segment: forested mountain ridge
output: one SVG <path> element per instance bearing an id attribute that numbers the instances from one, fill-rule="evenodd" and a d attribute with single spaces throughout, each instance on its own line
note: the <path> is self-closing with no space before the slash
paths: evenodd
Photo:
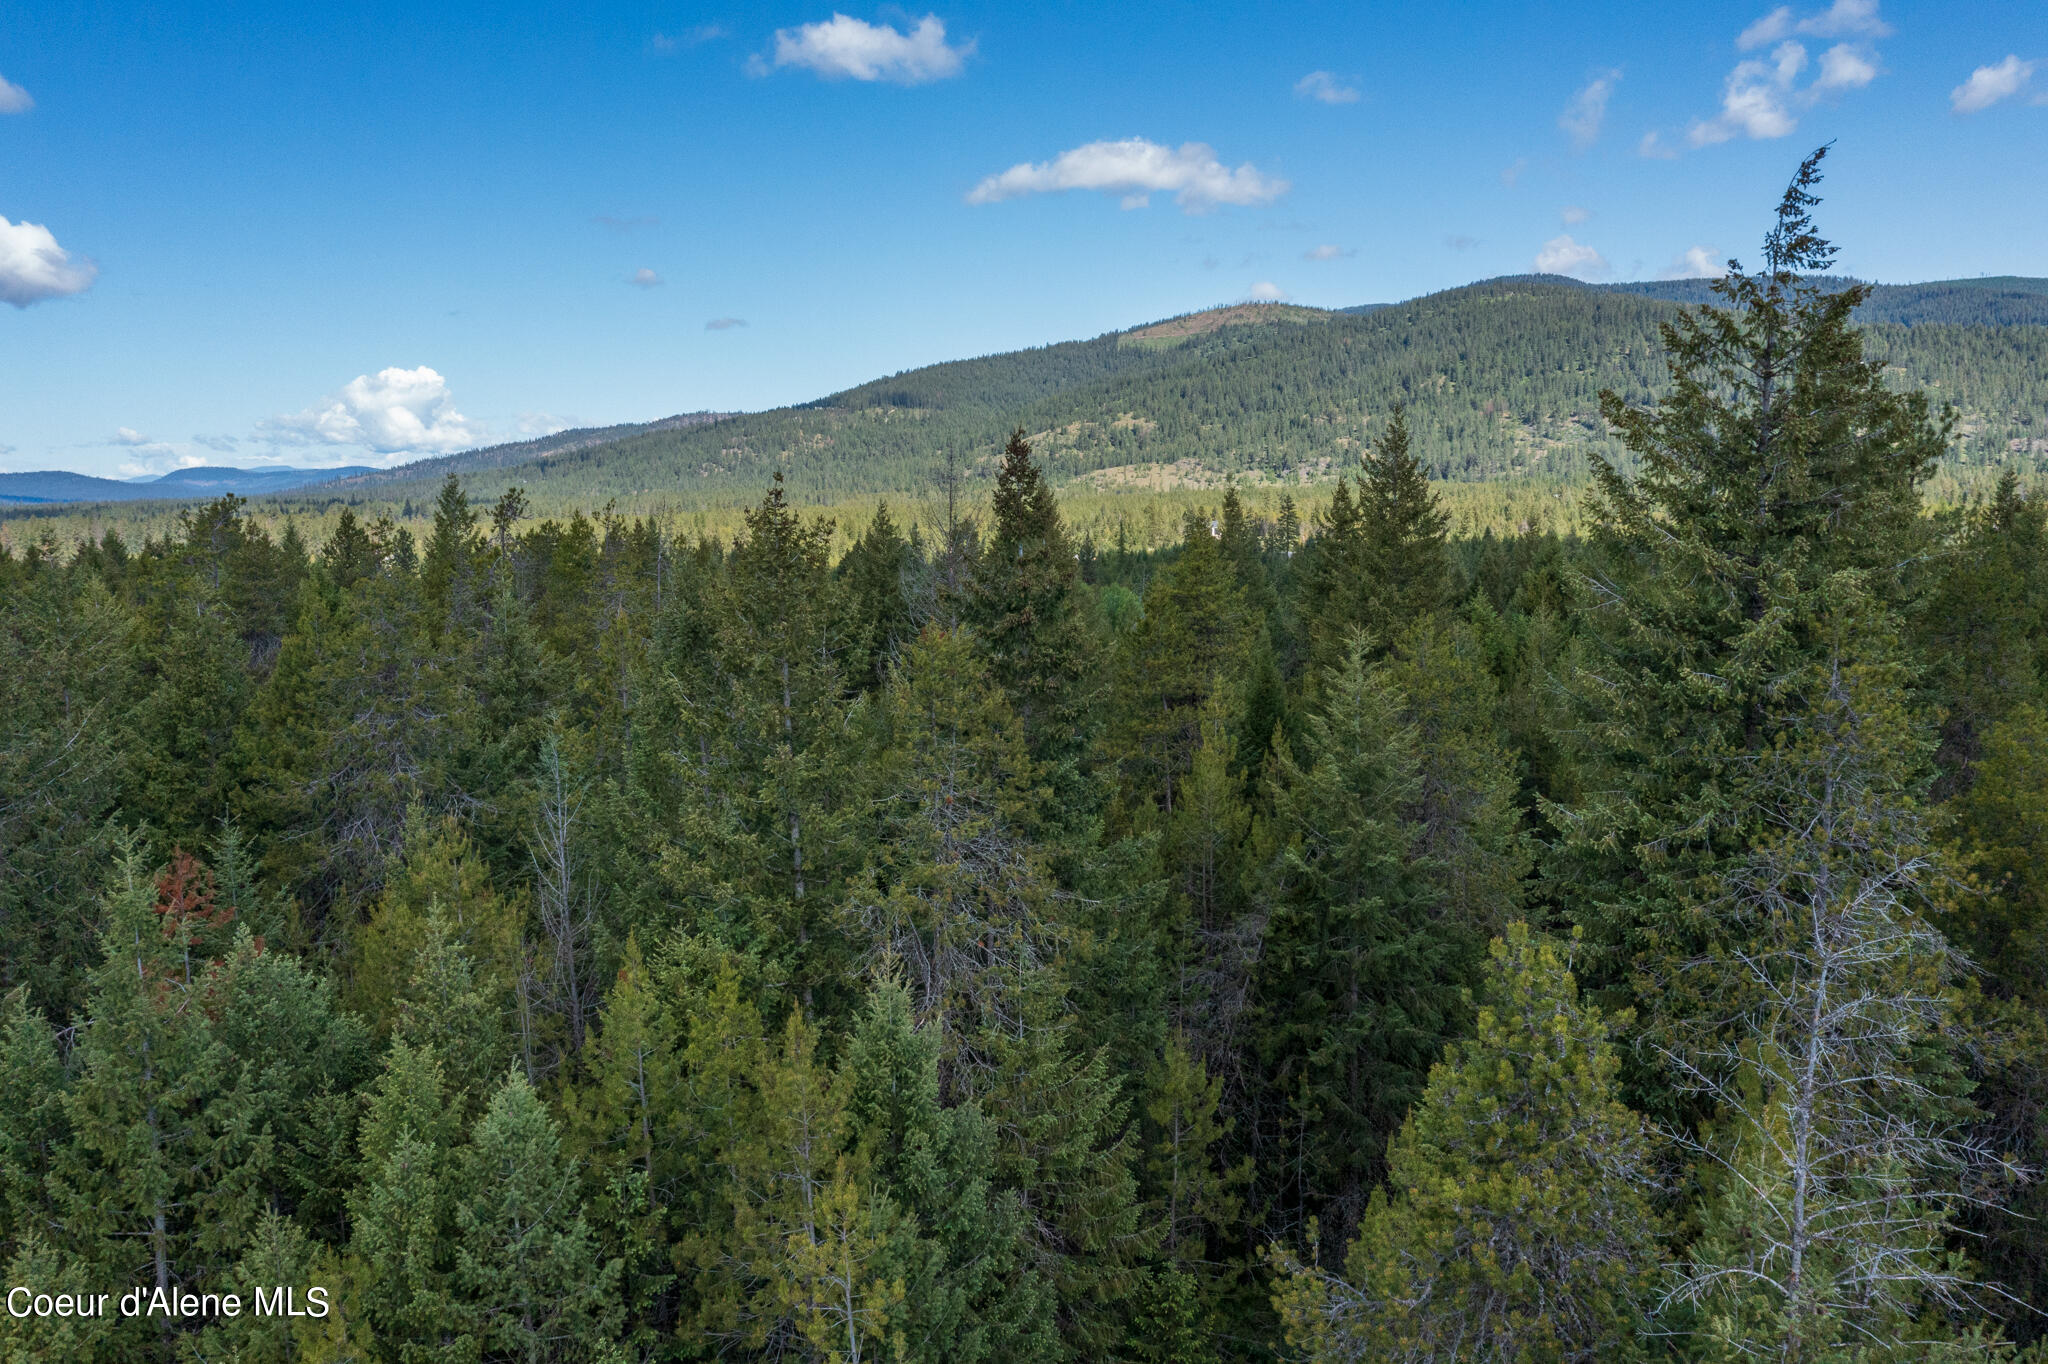
<path id="1" fill-rule="evenodd" d="M 1629 459 L 1599 417 L 1596 394 L 1611 387 L 1635 404 L 1652 400 L 1666 382 L 1657 326 L 1680 311 L 1671 300 L 1550 277 L 1491 280 L 1356 314 L 1273 305 L 1225 308 L 1230 325 L 1208 325 L 1201 314 L 1080 341 L 924 367 L 869 382 L 798 406 L 735 416 L 685 430 L 648 430 L 520 464 L 475 469 L 472 487 L 486 498 L 516 482 L 545 502 L 733 495 L 777 470 L 802 499 L 929 492 L 950 456 L 970 475 L 989 471 L 1010 427 L 1021 420 L 1056 481 L 1086 477 L 1105 486 L 1151 470 L 1190 483 L 1326 481 L 1358 455 L 1396 401 L 1407 402 L 1417 455 L 1435 478 L 1470 480 L 1536 475 L 1583 479 L 1592 455 Z M 1961 285 L 1893 286 L 1879 315 L 1914 319 L 1867 324 L 1867 345 L 1890 362 L 1892 381 L 1956 403 L 1962 414 L 1960 450 L 1969 461 L 2033 463 L 2048 452 L 2048 326 L 1918 319 L 1967 315 L 1968 299 L 2037 296 Z M 440 465 L 378 476 L 379 496 L 428 500 Z"/>

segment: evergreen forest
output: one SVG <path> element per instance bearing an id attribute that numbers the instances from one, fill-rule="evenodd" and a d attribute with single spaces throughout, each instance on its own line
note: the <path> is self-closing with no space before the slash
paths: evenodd
<path id="1" fill-rule="evenodd" d="M 760 1361 L 1430 1361 L 1859 1364 L 2048 1356 L 2048 504 L 2009 467 L 1963 505 L 1930 512 L 1923 491 L 1964 442 L 1955 393 L 1993 407 L 2042 375 L 2038 324 L 1988 330 L 1883 314 L 1870 286 L 1829 278 L 1814 154 L 1784 192 L 1755 263 L 1692 300 L 1578 289 L 1579 319 L 1637 380 L 1574 372 L 1571 401 L 1599 414 L 1582 450 L 1585 531 L 1457 534 L 1431 479 L 1506 458 L 1484 423 L 1534 377 L 1505 365 L 1464 370 L 1452 403 L 1418 376 L 1388 384 L 1315 505 L 1218 491 L 1157 549 L 1073 534 L 1058 491 L 1088 442 L 1173 445 L 1234 404 L 1282 454 L 1331 415 L 1295 399 L 1318 365 L 1351 365 L 1390 311 L 1076 351 L 1113 410 L 1179 414 L 1060 436 L 1045 395 L 968 361 L 955 399 L 870 385 L 815 416 L 883 433 L 954 410 L 1010 431 L 978 483 L 948 482 L 933 520 L 881 503 L 856 527 L 806 511 L 816 480 L 735 456 L 717 476 L 753 482 L 738 533 L 698 534 L 600 503 L 539 514 L 509 469 L 447 472 L 417 524 L 343 508 L 312 537 L 229 496 L 182 513 L 174 534 L 0 544 L 0 1259 L 10 1291 L 326 1294 L 326 1314 L 0 1315 L 0 1359 L 91 1362 Z M 1205 347 L 1278 348 L 1256 403 L 1155 364 Z M 1500 320 L 1548 309 L 1564 285 L 1492 284 Z M 635 437 L 737 449 L 748 418 Z M 1906 341 L 1949 368 L 1934 389 L 1896 382 Z M 916 462 L 882 453 L 844 476 L 894 489 Z"/>

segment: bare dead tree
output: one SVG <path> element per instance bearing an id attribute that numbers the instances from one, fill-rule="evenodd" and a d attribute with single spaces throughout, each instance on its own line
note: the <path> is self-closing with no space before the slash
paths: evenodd
<path id="1" fill-rule="evenodd" d="M 1935 866 L 1924 821 L 1899 779 L 1911 732 L 1894 690 L 1836 659 L 1794 741 L 1754 758 L 1753 789 L 1768 832 L 1728 877 L 1714 911 L 1726 925 L 1722 949 L 1685 964 L 1675 984 L 1724 1005 L 1662 1046 L 1686 1088 L 1707 1098 L 1723 1116 L 1704 1134 L 1673 1134 L 1704 1160 L 1721 1192 L 1709 1202 L 1705 1229 L 1664 1298 L 1699 1308 L 1720 1345 L 1757 1358 L 1811 1361 L 1862 1348 L 1900 1349 L 1924 1342 L 1928 1309 L 1974 1314 L 1988 1292 L 1946 1248 L 1955 1212 L 1980 1199 L 1999 1160 L 1972 1131 L 1969 1111 L 1940 1081 L 1938 1056 L 1951 1032 L 1951 985 L 1969 966 L 1920 912 Z"/>

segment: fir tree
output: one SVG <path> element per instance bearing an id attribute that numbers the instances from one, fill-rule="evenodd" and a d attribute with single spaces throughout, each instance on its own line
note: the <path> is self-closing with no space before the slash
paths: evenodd
<path id="1" fill-rule="evenodd" d="M 1642 1357 L 1639 1334 L 1657 1286 L 1661 1232 L 1649 1202 L 1655 1151 L 1645 1123 L 1616 1098 L 1618 1020 L 1581 1001 L 1562 952 L 1518 923 L 1494 942 L 1474 1038 L 1450 1047 L 1390 1147 L 1388 1189 L 1376 1190 L 1339 1276 L 1278 1251 L 1274 1299 L 1291 1346 L 1313 1361 L 1613 1361 Z"/>
<path id="2" fill-rule="evenodd" d="M 1021 427 L 1008 438 L 992 498 L 992 526 L 975 564 L 964 617 L 974 627 L 993 674 L 1021 718 L 1035 758 L 1055 763 L 1079 753 L 1090 703 L 1087 688 L 1092 666 L 1092 642 L 1082 614 L 1076 562 L 1051 486 L 1044 479 Z"/>

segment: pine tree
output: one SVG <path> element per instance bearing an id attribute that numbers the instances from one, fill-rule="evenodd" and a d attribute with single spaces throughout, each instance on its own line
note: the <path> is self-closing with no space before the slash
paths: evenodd
<path id="1" fill-rule="evenodd" d="M 42 1014 L 30 1004 L 28 988 L 20 985 L 0 998 L 0 1093 L 10 1097 L 0 1108 L 0 1255 L 15 1254 L 33 1229 L 50 1221 L 48 1179 L 58 1154 L 68 1144 L 69 1130 L 63 1102 L 68 1081 L 55 1034 Z M 27 1281 L 10 1278 L 10 1285 Z"/>
<path id="2" fill-rule="evenodd" d="M 576 1195 L 576 1177 L 562 1153 L 555 1123 L 522 1075 L 515 1071 L 505 1078 L 477 1123 L 470 1145 L 460 1153 L 453 1177 L 456 1193 L 453 1292 L 456 1313 L 485 1361 L 582 1361 L 600 1357 L 618 1332 L 621 1313 L 615 1300 L 622 1266 L 617 1260 L 601 1262 Z"/>
<path id="3" fill-rule="evenodd" d="M 1020 427 L 1007 441 L 992 500 L 993 524 L 974 567 L 964 618 L 974 629 L 994 675 L 1022 721 L 1035 758 L 1055 764 L 1080 753 L 1091 699 L 1087 690 L 1093 664 L 1093 644 L 1083 616 L 1075 557 L 1055 500 Z"/>
<path id="4" fill-rule="evenodd" d="M 1261 625 L 1252 614 L 1221 547 L 1198 518 L 1189 517 L 1180 556 L 1147 586 L 1144 617 L 1120 642 L 1116 662 L 1117 709 L 1106 744 L 1121 769 L 1130 799 L 1154 805 L 1165 815 L 1174 812 L 1178 784 L 1185 778 L 1200 737 L 1200 718 L 1205 701 L 1218 688 L 1237 688 L 1250 660 Z"/>
<path id="5" fill-rule="evenodd" d="M 873 987 L 846 1048 L 847 1130 L 877 1197 L 885 1198 L 883 1274 L 904 1284 L 894 1328 L 895 1348 L 903 1358 L 921 1363 L 1059 1359 L 1050 1286 L 1027 1264 L 1024 1219 L 1014 1194 L 995 1188 L 993 1133 L 976 1100 L 945 1107 L 941 1101 L 940 1043 L 934 1028 L 914 1026 L 911 995 L 900 983 L 886 980 Z"/>
<path id="6" fill-rule="evenodd" d="M 1422 1088 L 1429 1065 L 1466 1019 L 1459 988 L 1470 979 L 1480 941 L 1472 927 L 1446 918 L 1421 848 L 1422 832 L 1408 815 L 1420 793 L 1417 735 L 1401 718 L 1402 697 L 1369 662 L 1364 638 L 1356 635 L 1344 663 L 1321 681 L 1319 709 L 1304 720 L 1300 760 L 1284 750 L 1275 755 L 1270 778 L 1272 809 L 1263 890 L 1270 916 L 1256 984 L 1258 1051 L 1265 1091 L 1258 1156 L 1272 1215 L 1288 1228 L 1317 1211 L 1346 1238 L 1362 1213 L 1369 1185 L 1379 1173 L 1385 1141 Z"/>
<path id="7" fill-rule="evenodd" d="M 897 529 L 885 501 L 879 503 L 867 529 L 842 559 L 836 572 L 847 581 L 853 614 L 869 664 L 868 685 L 878 687 L 885 683 L 890 665 L 917 635 L 903 582 L 914 552 Z"/>
<path id="8" fill-rule="evenodd" d="M 1365 461 L 1358 487 L 1358 508 L 1367 579 L 1354 624 L 1384 640 L 1447 602 L 1452 588 L 1445 540 L 1450 518 L 1411 451 L 1405 406 L 1396 403 L 1387 426 Z"/>
<path id="9" fill-rule="evenodd" d="M 499 1072 L 510 1051 L 503 1026 L 504 1011 L 499 991 L 479 979 L 472 959 L 458 939 L 447 917 L 436 903 L 429 905 L 422 942 L 414 955 L 408 978 L 395 1003 L 392 1038 L 434 1055 L 447 1079 L 449 1104 L 457 1114 L 466 1114 L 481 1105 L 493 1077 Z"/>
<path id="10" fill-rule="evenodd" d="M 1895 603 L 1904 589 L 1898 572 L 1920 544 L 1918 485 L 1946 443 L 1946 427 L 1930 422 L 1925 394 L 1895 392 L 1849 322 L 1867 287 L 1828 292 L 1805 276 L 1824 271 L 1835 254 L 1810 222 L 1822 151 L 1806 159 L 1780 203 L 1760 274 L 1731 273 L 1714 286 L 1729 307 L 1697 309 L 1662 329 L 1674 382 L 1656 407 L 1636 409 L 1607 392 L 1602 414 L 1641 463 L 1635 478 L 1596 458 L 1591 598 L 1580 724 L 1592 751 L 1585 802 L 1553 813 L 1561 834 L 1548 874 L 1588 936 L 1591 982 L 1653 1023 L 1681 1002 L 1645 993 L 1644 973 L 1698 954 L 1705 921 L 1688 909 L 1759 834 L 1759 814 L 1738 795 L 1738 774 L 1799 720 L 1783 681 L 1817 657 L 1826 584 L 1844 568 L 1869 572 L 1868 591 Z M 1635 1076 L 1646 1101 L 1659 1082 Z"/>
<path id="11" fill-rule="evenodd" d="M 58 1153 L 50 1185 L 64 1234 L 66 1259 L 105 1282 L 152 1289 L 222 1290 L 222 1278 L 256 1222 L 271 1147 L 244 1098 L 228 1087 L 233 1059 L 208 1018 L 211 975 L 203 946 L 209 915 L 189 870 L 154 879 L 133 847 L 124 852 L 106 896 L 101 965 L 91 974 L 88 1000 L 90 1020 L 72 1058 L 76 1078 L 62 1097 L 72 1140 Z M 156 1335 L 160 1357 L 169 1359 L 177 1326 L 160 1316 L 122 1321 L 115 1332 L 136 1357 Z"/>
<path id="12" fill-rule="evenodd" d="M 1612 1361 L 1642 1357 L 1638 1334 L 1654 1296 L 1662 1252 L 1649 1194 L 1655 1179 L 1654 1147 L 1645 1123 L 1618 1101 L 1616 1033 L 1628 1022 L 1582 1003 L 1562 951 L 1518 922 L 1493 943 L 1474 1039 L 1450 1046 L 1388 1150 L 1388 1188 L 1375 1191 L 1340 1276 L 1276 1251 L 1274 1300 L 1291 1346 L 1312 1361 Z"/>
<path id="13" fill-rule="evenodd" d="M 476 1339 L 464 1333 L 451 1293 L 454 1255 L 455 1147 L 460 1138 L 459 1111 L 449 1105 L 440 1063 L 433 1053 L 399 1041 L 393 1043 L 384 1072 L 368 1096 L 360 1138 L 363 1178 L 348 1200 L 353 1221 L 349 1251 L 351 1299 L 388 1357 L 404 1364 L 421 1364 L 439 1358 L 475 1358 Z"/>
<path id="14" fill-rule="evenodd" d="M 873 958 L 890 957 L 904 973 L 918 1022 L 935 1030 L 950 1096 L 960 1093 L 961 1069 L 985 1066 L 984 1031 L 1015 1028 L 1023 980 L 1050 964 L 1058 949 L 1061 927 L 1052 917 L 1050 877 L 1029 837 L 1035 807 L 1044 797 L 1018 721 L 975 649 L 969 632 L 940 633 L 927 628 L 902 660 L 888 692 L 888 719 L 893 741 L 885 761 L 886 798 L 875 858 L 850 904 Z"/>

